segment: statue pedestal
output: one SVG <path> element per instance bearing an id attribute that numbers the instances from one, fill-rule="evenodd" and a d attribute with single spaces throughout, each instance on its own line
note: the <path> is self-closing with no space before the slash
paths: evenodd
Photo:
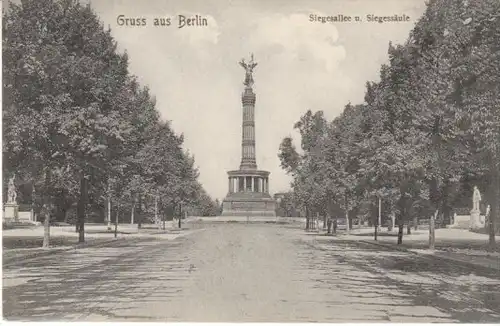
<path id="1" fill-rule="evenodd" d="M 470 227 L 469 225 L 470 230 L 476 230 L 481 228 L 484 227 L 484 223 L 481 223 L 481 219 L 480 212 L 479 210 L 471 210 L 470 215 Z"/>
<path id="2" fill-rule="evenodd" d="M 4 206 L 4 210 L 3 221 L 6 222 L 10 222 L 17 221 L 18 219 L 18 209 L 19 205 L 15 203 L 6 203 Z"/>
<path id="3" fill-rule="evenodd" d="M 270 220 L 276 220 L 276 202 L 268 194 L 245 192 L 229 194 L 223 201 L 223 209 L 222 216 L 243 217 L 266 217 Z"/>
<path id="4" fill-rule="evenodd" d="M 249 218 L 249 222 L 256 219 L 250 217 L 259 217 L 259 220 L 267 219 L 265 220 L 276 221 L 276 201 L 272 198 L 268 192 L 269 173 L 268 171 L 253 169 L 241 169 L 228 172 L 229 178 L 237 181 L 235 185 L 231 180 L 229 186 L 229 191 L 226 197 L 223 201 L 223 207 L 222 216 L 235 217 L 240 217 Z"/>

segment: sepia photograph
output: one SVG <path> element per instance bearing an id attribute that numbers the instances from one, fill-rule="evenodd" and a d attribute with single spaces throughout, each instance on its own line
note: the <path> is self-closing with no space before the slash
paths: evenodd
<path id="1" fill-rule="evenodd" d="M 500 323 L 500 0 L 2 0 L 2 319 L 7 325 L 14 322 L 269 323 Z"/>

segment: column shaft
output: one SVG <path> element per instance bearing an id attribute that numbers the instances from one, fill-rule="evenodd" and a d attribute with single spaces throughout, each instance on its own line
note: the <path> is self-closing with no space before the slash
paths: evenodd
<path id="1" fill-rule="evenodd" d="M 242 160 L 240 165 L 240 169 L 256 169 L 255 146 L 255 121 L 254 117 L 255 103 L 255 95 L 251 87 L 246 87 L 242 95 L 242 106 L 243 112 L 242 119 Z"/>

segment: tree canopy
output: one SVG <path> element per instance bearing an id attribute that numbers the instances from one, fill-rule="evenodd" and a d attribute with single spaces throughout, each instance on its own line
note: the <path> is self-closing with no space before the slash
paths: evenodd
<path id="1" fill-rule="evenodd" d="M 400 45 L 388 44 L 388 63 L 381 66 L 379 81 L 366 83 L 364 103 L 357 105 L 347 104 L 342 114 L 330 122 L 322 121 L 323 113 L 307 111 L 294 126 L 300 133 L 303 153 L 299 155 L 290 137 L 284 138 L 279 151 L 282 168 L 294 177 L 292 187 L 298 201 L 327 213 L 326 208 L 335 203 L 345 211 L 352 212 L 366 207 L 366 202 L 374 203 L 377 197 L 390 207 L 401 225 L 419 217 L 427 218 L 437 210 L 439 216 L 449 216 L 461 189 L 471 191 L 471 187 L 462 187 L 464 183 L 474 182 L 486 195 L 491 211 L 490 244 L 494 245 L 494 230 L 500 227 L 499 201 L 500 187 L 500 108 L 498 95 L 500 84 L 500 1 L 433 0 L 428 2 L 426 10 L 409 35 L 405 43 Z"/>
<path id="2" fill-rule="evenodd" d="M 79 222 L 82 226 L 92 213 L 104 217 L 106 199 L 110 198 L 114 209 L 132 210 L 138 200 L 145 207 L 151 207 L 156 197 L 160 199 L 160 211 L 179 204 L 204 207 L 217 204 L 206 194 L 198 180 L 198 174 L 193 157 L 183 149 L 183 136 L 175 133 L 168 122 L 161 120 L 154 98 L 147 87 L 141 87 L 128 70 L 128 54 L 117 52 L 117 46 L 110 29 L 106 29 L 90 5 L 83 5 L 73 0 L 26 0 L 19 4 L 11 3 L 3 16 L 3 121 L 4 133 L 3 150 L 4 176 L 9 177 L 15 173 L 21 182 L 29 182 L 34 188 L 39 208 L 45 207 L 48 215 L 64 218 L 70 208 L 76 208 Z"/>

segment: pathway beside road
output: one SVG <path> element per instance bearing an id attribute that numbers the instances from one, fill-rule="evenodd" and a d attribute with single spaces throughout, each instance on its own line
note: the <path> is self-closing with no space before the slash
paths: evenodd
<path id="1" fill-rule="evenodd" d="M 403 238 L 403 244 L 397 246 L 397 229 L 390 232 L 383 230 L 375 242 L 372 229 L 365 228 L 352 230 L 350 234 L 340 233 L 339 236 L 346 240 L 370 242 L 391 249 L 397 249 L 406 250 L 425 255 L 432 255 L 440 258 L 452 260 L 488 268 L 494 268 L 500 271 L 500 244 L 496 252 L 489 252 L 486 250 L 488 245 L 488 235 L 475 233 L 460 229 L 451 229 L 445 228 L 436 230 L 436 237 L 435 250 L 432 251 L 428 249 L 428 230 L 413 230 L 411 235 L 405 234 Z"/>
<path id="2" fill-rule="evenodd" d="M 117 237 L 114 236 L 114 229 L 108 230 L 107 225 L 86 225 L 85 231 L 85 243 L 78 243 L 78 233 L 75 232 L 75 226 L 63 226 L 51 227 L 50 232 L 50 248 L 41 248 L 44 231 L 43 226 L 3 230 L 2 235 L 3 245 L 2 260 L 4 264 L 35 257 L 80 248 L 92 246 L 102 246 L 114 241 L 131 240 L 135 240 L 139 238 L 151 238 L 174 239 L 182 233 L 185 233 L 185 228 L 180 230 L 171 222 L 167 222 L 165 230 L 159 229 L 156 225 L 146 224 L 139 230 L 136 225 L 131 225 L 127 224 L 119 225 Z M 190 229 L 196 229 L 198 225 L 195 220 L 187 220 Z"/>
<path id="3" fill-rule="evenodd" d="M 31 260 L 4 268 L 3 312 L 8 320 L 138 321 L 271 322 L 357 322 L 500 322 L 500 275 L 494 271 L 477 271 L 470 267 L 432 257 L 426 257 L 396 250 L 385 249 L 355 240 L 307 234 L 301 229 L 288 226 L 247 224 L 205 224 L 192 233 L 170 240 L 158 238 L 144 238 L 132 243 L 114 242 L 103 247 L 88 247 Z"/>

